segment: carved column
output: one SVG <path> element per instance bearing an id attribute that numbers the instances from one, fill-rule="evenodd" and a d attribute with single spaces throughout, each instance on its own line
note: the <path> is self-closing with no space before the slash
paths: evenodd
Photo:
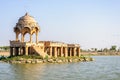
<path id="1" fill-rule="evenodd" d="M 52 47 L 50 47 L 50 55 L 52 58 Z"/>
<path id="2" fill-rule="evenodd" d="M 23 41 L 24 43 L 24 39 L 25 35 L 23 35 Z"/>
<path id="3" fill-rule="evenodd" d="M 76 56 L 76 47 L 74 47 L 73 56 Z"/>
<path id="4" fill-rule="evenodd" d="M 32 34 L 30 34 L 30 42 L 32 42 Z"/>
<path id="5" fill-rule="evenodd" d="M 28 47 L 26 45 L 25 50 L 25 55 L 28 55 Z"/>
<path id="6" fill-rule="evenodd" d="M 24 37 L 22 33 L 21 36 L 21 42 L 24 42 Z"/>
<path id="7" fill-rule="evenodd" d="M 14 47 L 12 48 L 13 52 L 13 57 L 15 54 L 15 48 Z"/>
<path id="8" fill-rule="evenodd" d="M 54 57 L 57 57 L 57 47 L 54 47 Z"/>
<path id="9" fill-rule="evenodd" d="M 16 41 L 18 41 L 18 35 L 20 34 L 16 33 Z"/>
<path id="10" fill-rule="evenodd" d="M 68 57 L 68 49 L 69 48 L 65 47 L 65 57 Z"/>
<path id="11" fill-rule="evenodd" d="M 60 50 L 60 57 L 64 56 L 63 55 L 63 47 L 61 47 Z"/>
<path id="12" fill-rule="evenodd" d="M 56 51 L 58 57 L 59 55 L 60 57 L 60 49 L 58 47 Z"/>
<path id="13" fill-rule="evenodd" d="M 24 53 L 23 54 L 23 49 L 24 48 L 20 47 L 20 54 L 23 55 Z"/>
<path id="14" fill-rule="evenodd" d="M 80 48 L 78 48 L 78 57 L 80 57 Z"/>
<path id="15" fill-rule="evenodd" d="M 36 32 L 36 43 L 38 43 L 38 32 Z"/>

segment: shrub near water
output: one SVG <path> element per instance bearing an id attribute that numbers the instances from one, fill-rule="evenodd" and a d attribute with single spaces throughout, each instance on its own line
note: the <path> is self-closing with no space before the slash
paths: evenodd
<path id="1" fill-rule="evenodd" d="M 26 56 L 24 55 L 22 56 L 16 56 L 10 57 L 12 56 L 7 57 L 1 56 L 0 59 L 1 60 L 5 62 L 15 62 L 13 61 L 18 62 L 16 61 L 20 62 L 20 60 L 22 64 L 22 62 L 26 62 L 27 60 L 30 61 L 28 60 L 35 62 L 41 61 L 44 62 L 72 62 L 85 61 L 93 61 L 93 59 L 89 56 L 85 56 L 81 55 L 80 57 L 75 56 L 63 57 L 56 57 L 58 58 L 54 57 L 51 57 L 51 58 L 47 56 L 44 58 L 42 56 L 34 55 L 30 55 Z"/>
<path id="2" fill-rule="evenodd" d="M 30 55 L 26 56 L 16 56 L 10 57 L 12 56 L 6 57 L 2 56 L 1 55 L 0 60 L 9 60 L 18 61 L 22 59 L 20 58 L 27 59 L 43 59 L 43 57 L 34 55 Z"/>
<path id="3" fill-rule="evenodd" d="M 0 60 L 3 60 L 7 58 L 4 56 L 0 56 Z"/>

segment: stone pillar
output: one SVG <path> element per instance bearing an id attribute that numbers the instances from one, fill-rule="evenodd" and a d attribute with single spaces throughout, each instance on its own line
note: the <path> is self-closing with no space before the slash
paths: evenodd
<path id="1" fill-rule="evenodd" d="M 72 56 L 72 48 L 70 48 L 70 56 Z"/>
<path id="2" fill-rule="evenodd" d="M 16 41 L 18 41 L 18 33 L 16 33 Z"/>
<path id="3" fill-rule="evenodd" d="M 32 42 L 32 34 L 30 34 L 30 42 Z"/>
<path id="4" fill-rule="evenodd" d="M 54 47 L 54 57 L 57 57 L 57 47 Z"/>
<path id="5" fill-rule="evenodd" d="M 50 52 L 49 56 L 52 57 L 52 47 L 49 48 Z"/>
<path id="6" fill-rule="evenodd" d="M 24 37 L 22 33 L 21 36 L 21 42 L 24 42 Z"/>
<path id="7" fill-rule="evenodd" d="M 13 56 L 13 49 L 14 48 L 10 47 L 10 56 Z"/>
<path id="8" fill-rule="evenodd" d="M 65 57 L 68 57 L 68 49 L 69 48 L 65 47 Z"/>
<path id="9" fill-rule="evenodd" d="M 80 57 L 80 48 L 78 48 L 78 57 Z"/>
<path id="10" fill-rule="evenodd" d="M 36 32 L 36 43 L 38 43 L 38 32 Z"/>
<path id="11" fill-rule="evenodd" d="M 60 50 L 61 50 L 60 53 L 60 57 L 64 56 L 63 55 L 63 47 L 61 47 Z"/>
<path id="12" fill-rule="evenodd" d="M 28 47 L 26 45 L 25 50 L 25 55 L 28 55 Z"/>
<path id="13" fill-rule="evenodd" d="M 76 56 L 76 47 L 74 47 L 73 56 Z"/>
<path id="14" fill-rule="evenodd" d="M 60 49 L 58 47 L 56 52 L 58 57 L 60 57 Z"/>
<path id="15" fill-rule="evenodd" d="M 52 57 L 52 47 L 50 47 L 50 57 Z"/>
<path id="16" fill-rule="evenodd" d="M 23 49 L 24 48 L 20 47 L 20 54 L 23 55 Z"/>

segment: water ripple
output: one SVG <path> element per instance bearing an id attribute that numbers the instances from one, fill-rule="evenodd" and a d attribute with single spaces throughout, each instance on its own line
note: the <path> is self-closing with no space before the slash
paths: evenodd
<path id="1" fill-rule="evenodd" d="M 94 57 L 96 61 L 90 62 L 81 62 L 73 63 L 53 64 L 16 64 L 0 63 L 0 80 L 119 80 L 120 78 L 120 56 L 94 56 Z"/>

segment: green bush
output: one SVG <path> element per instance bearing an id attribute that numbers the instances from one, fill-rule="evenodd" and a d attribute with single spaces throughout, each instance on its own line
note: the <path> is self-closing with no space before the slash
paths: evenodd
<path id="1" fill-rule="evenodd" d="M 48 60 L 48 55 L 46 55 L 44 59 Z"/>
<path id="2" fill-rule="evenodd" d="M 4 56 L 0 56 L 0 60 L 3 60 L 7 58 Z"/>

